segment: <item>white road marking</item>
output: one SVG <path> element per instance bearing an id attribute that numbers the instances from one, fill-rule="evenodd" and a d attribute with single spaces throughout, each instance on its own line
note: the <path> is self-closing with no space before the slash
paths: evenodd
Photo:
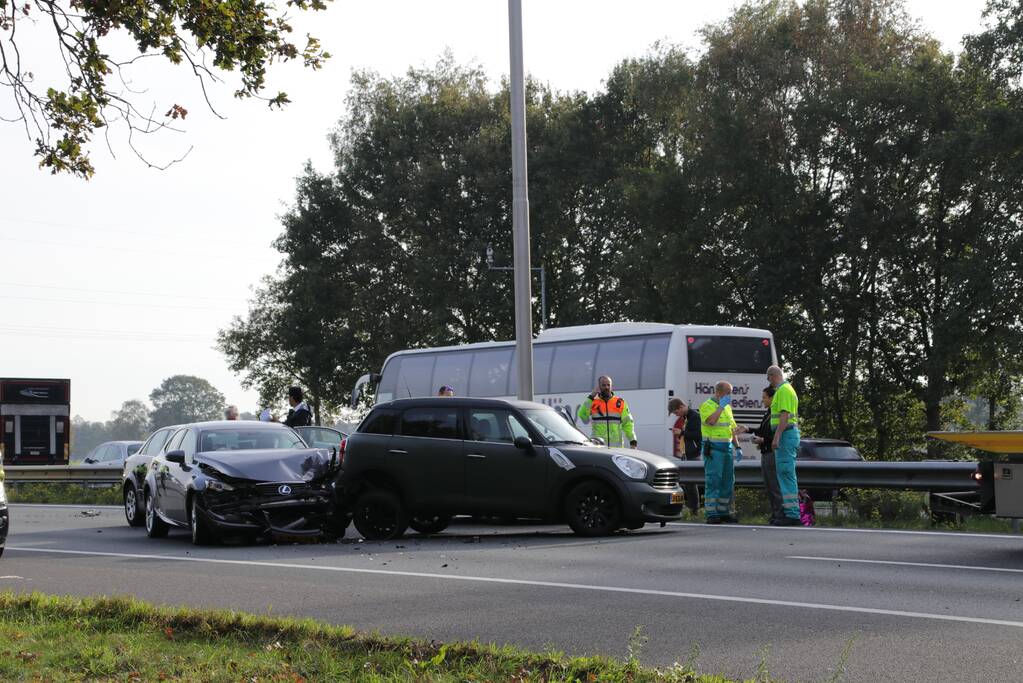
<path id="1" fill-rule="evenodd" d="M 725 602 L 766 605 L 932 620 L 970 623 L 1023 628 L 1023 622 L 1017 621 L 852 606 L 797 602 L 738 596 L 713 595 L 649 589 L 613 586 L 599 586 L 558 582 L 405 571 L 308 565 L 304 564 L 159 555 L 16 547 L 8 547 L 9 551 L 112 557 L 131 559 L 174 561 L 304 570 L 403 577 L 522 586 L 528 586 L 613 593 L 645 595 Z"/>
<path id="2" fill-rule="evenodd" d="M 789 526 L 791 527 L 763 525 L 724 524 L 711 526 L 704 523 L 682 522 L 666 522 L 670 526 L 695 527 L 709 529 L 752 529 L 772 531 L 795 531 L 801 533 L 820 532 L 865 533 L 907 535 L 937 536 L 963 538 L 988 538 L 1023 541 L 1023 535 L 983 533 L 951 532 L 891 529 L 870 529 L 843 527 L 813 527 Z"/>
<path id="3" fill-rule="evenodd" d="M 5 579 L 23 579 L 25 578 L 20 576 L 14 575 L 3 575 L 5 576 L 0 576 L 0 580 Z"/>
<path id="4" fill-rule="evenodd" d="M 1023 569 L 980 566 L 957 565 L 945 564 L 879 560 L 802 556 L 787 556 L 787 559 L 792 559 L 816 561 L 837 562 L 871 564 L 903 566 L 918 567 L 984 571 L 1016 573 L 1023 573 Z"/>
<path id="5" fill-rule="evenodd" d="M 33 508 L 54 509 L 58 508 L 65 509 L 87 509 L 110 510 L 124 510 L 123 506 L 117 505 L 97 505 L 75 504 L 53 504 L 31 503 L 10 503 L 8 507 L 15 508 Z"/>

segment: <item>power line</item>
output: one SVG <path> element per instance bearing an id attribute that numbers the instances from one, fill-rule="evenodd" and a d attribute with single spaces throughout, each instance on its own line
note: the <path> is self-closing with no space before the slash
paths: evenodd
<path id="1" fill-rule="evenodd" d="M 212 252 L 205 250 L 196 250 L 189 252 L 167 250 L 162 248 L 138 248 L 118 246 L 110 246 L 103 244 L 87 244 L 63 242 L 55 242 L 14 237 L 0 236 L 0 240 L 18 243 L 58 247 L 64 248 L 68 247 L 90 249 L 99 249 L 105 251 L 115 251 L 162 256 L 170 255 L 190 258 L 203 257 L 210 257 L 221 259 L 226 255 L 223 251 Z M 239 243 L 231 246 L 234 251 L 239 251 Z M 250 255 L 256 252 L 250 251 Z"/>
<path id="2" fill-rule="evenodd" d="M 134 292 L 123 290 L 110 290 L 35 284 L 12 282 L 0 282 L 0 286 L 7 286 L 54 290 L 61 290 L 91 293 L 112 294 L 134 296 L 148 296 L 169 298 L 220 301 L 228 301 L 240 304 L 243 300 L 239 298 L 202 296 L 193 295 L 170 294 L 151 292 Z"/>
<path id="3" fill-rule="evenodd" d="M 125 228 L 102 227 L 22 218 L 0 216 L 0 221 L 11 223 L 23 223 L 97 232 L 130 235 L 137 237 L 143 237 L 175 240 L 180 241 L 182 236 L 178 234 L 133 230 Z M 222 239 L 210 239 L 204 236 L 202 241 L 206 244 L 218 244 L 236 247 L 244 242 L 238 242 Z"/>
<path id="4" fill-rule="evenodd" d="M 207 337 L 187 336 L 173 334 L 163 335 L 146 335 L 130 333 L 116 334 L 101 334 L 91 330 L 56 330 L 17 328 L 0 326 L 0 335 L 15 337 L 35 337 L 53 339 L 104 341 L 139 342 L 184 343 L 212 344 L 213 339 Z"/>
<path id="5" fill-rule="evenodd" d="M 101 305 L 125 307 L 157 308 L 183 310 L 230 311 L 237 311 L 233 308 L 223 307 L 208 307 L 181 305 L 146 303 L 115 302 L 52 298 L 34 297 L 0 294 L 0 299 L 9 299 L 53 303 L 65 303 L 95 305 Z"/>

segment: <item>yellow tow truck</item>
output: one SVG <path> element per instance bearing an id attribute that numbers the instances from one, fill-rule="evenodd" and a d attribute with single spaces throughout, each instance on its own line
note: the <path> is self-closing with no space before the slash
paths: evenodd
<path id="1" fill-rule="evenodd" d="M 979 486 L 971 500 L 951 498 L 947 501 L 957 514 L 993 514 L 998 517 L 1023 520 L 1023 431 L 973 431 L 969 432 L 928 432 L 927 437 L 960 444 L 1000 456 L 996 459 L 979 461 L 973 477 Z"/>

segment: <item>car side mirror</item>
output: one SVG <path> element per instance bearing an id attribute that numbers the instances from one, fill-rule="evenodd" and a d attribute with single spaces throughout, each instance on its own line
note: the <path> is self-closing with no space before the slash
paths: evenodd
<path id="1" fill-rule="evenodd" d="M 529 437 L 523 436 L 519 436 L 514 439 L 514 444 L 516 448 L 522 449 L 526 450 L 532 448 L 532 441 Z"/>
<path id="2" fill-rule="evenodd" d="M 598 437 L 592 437 L 591 440 L 600 446 L 604 446 L 605 442 L 602 438 Z"/>
<path id="3" fill-rule="evenodd" d="M 92 458 L 86 458 L 82 461 L 85 463 L 90 464 L 97 462 L 97 460 Z"/>
<path id="4" fill-rule="evenodd" d="M 174 450 L 166 453 L 166 461 L 184 465 L 185 460 L 185 454 L 183 450 Z"/>

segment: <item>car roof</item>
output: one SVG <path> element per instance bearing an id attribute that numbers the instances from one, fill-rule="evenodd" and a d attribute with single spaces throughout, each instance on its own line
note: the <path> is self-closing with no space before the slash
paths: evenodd
<path id="1" fill-rule="evenodd" d="M 852 447 L 851 443 L 845 440 L 826 438 L 801 438 L 800 440 L 801 444 L 818 445 L 839 445 Z"/>
<path id="2" fill-rule="evenodd" d="M 385 407 L 399 409 L 440 405 L 454 405 L 460 407 L 498 408 L 505 408 L 512 407 L 520 410 L 529 409 L 551 409 L 546 404 L 529 401 L 489 398 L 456 397 L 431 397 L 405 398 L 377 404 L 375 408 Z"/>
<path id="3" fill-rule="evenodd" d="M 265 422 L 253 420 L 219 420 L 215 421 L 208 421 L 189 423 L 176 426 L 179 428 L 189 428 L 212 429 L 217 428 L 221 429 L 225 428 L 248 429 L 291 429 L 286 424 L 275 422 Z"/>

